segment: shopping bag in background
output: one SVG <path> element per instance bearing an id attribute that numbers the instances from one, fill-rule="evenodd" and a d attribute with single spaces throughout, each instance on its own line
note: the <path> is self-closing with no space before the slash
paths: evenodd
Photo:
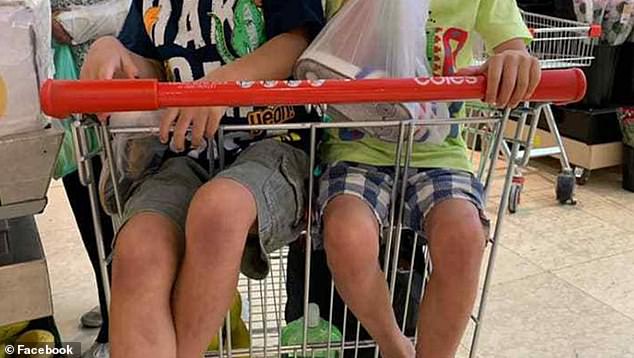
<path id="1" fill-rule="evenodd" d="M 630 36 L 631 33 L 634 26 L 634 0 L 599 0 L 595 4 L 595 6 L 605 5 L 605 10 L 602 22 L 603 33 L 602 40 L 611 45 L 615 46 L 623 44 Z"/>
<path id="2" fill-rule="evenodd" d="M 54 178 L 59 179 L 77 170 L 77 165 L 74 142 L 73 141 L 72 127 L 73 117 L 70 117 L 63 120 L 52 120 L 52 126 L 64 131 L 64 136 L 54 171 Z M 53 43 L 55 72 L 55 79 L 62 80 L 75 80 L 79 78 L 79 70 L 69 46 Z M 96 151 L 99 147 L 99 142 L 95 130 L 91 128 L 87 130 L 87 135 L 89 150 Z"/>
<path id="3" fill-rule="evenodd" d="M 409 78 L 429 75 L 426 53 L 426 26 L 429 4 L 426 0 L 347 0 L 318 36 L 300 58 L 294 71 L 297 78 L 310 80 L 329 79 Z M 327 113 L 333 121 L 364 121 L 445 118 L 450 117 L 445 104 L 417 103 L 398 104 L 359 104 L 329 105 Z M 449 126 L 419 127 L 414 137 L 418 142 L 442 143 L 451 130 Z M 365 128 L 367 133 L 388 141 L 397 141 L 399 131 L 397 127 Z M 327 10 L 335 12 L 341 1 L 330 0 L 327 4 Z"/>
<path id="4" fill-rule="evenodd" d="M 634 0 L 573 0 L 573 6 L 578 20 L 582 22 L 600 24 L 602 25 L 602 33 L 601 42 L 613 46 L 621 45 L 631 37 L 634 26 Z"/>

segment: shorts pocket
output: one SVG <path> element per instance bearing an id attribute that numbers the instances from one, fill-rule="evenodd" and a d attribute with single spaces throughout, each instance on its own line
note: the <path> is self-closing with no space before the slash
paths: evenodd
<path id="1" fill-rule="evenodd" d="M 295 205 L 295 213 L 292 227 L 296 227 L 304 221 L 306 208 L 305 207 L 307 192 L 306 194 L 305 185 L 306 179 L 308 175 L 308 164 L 304 154 L 298 155 L 295 153 L 290 153 L 282 158 L 280 165 L 280 172 L 283 176 L 286 182 L 291 187 Z"/>

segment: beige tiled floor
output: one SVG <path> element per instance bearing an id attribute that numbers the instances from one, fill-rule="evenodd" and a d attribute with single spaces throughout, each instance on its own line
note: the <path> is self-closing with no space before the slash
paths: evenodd
<path id="1" fill-rule="evenodd" d="M 549 161 L 536 164 L 540 171 L 533 168 L 527 172 L 527 181 L 519 213 L 507 217 L 501 239 L 478 352 L 479 357 L 547 357 L 613 358 L 634 357 L 634 194 L 620 190 L 619 174 L 611 170 L 594 172 L 588 185 L 578 188 L 576 206 L 559 207 L 554 198 L 555 165 Z M 55 183 L 50 192 L 50 205 L 38 220 L 49 262 L 57 319 L 65 339 L 89 342 L 94 332 L 79 329 L 78 317 L 97 303 L 95 287 L 92 272 L 72 220 L 63 188 Z M 489 209 L 492 213 L 498 207 L 494 202 L 499 199 L 501 173 L 497 173 L 495 187 Z M 466 357 L 469 351 L 463 346 L 458 356 Z M 470 327 L 467 336 L 474 330 Z"/>

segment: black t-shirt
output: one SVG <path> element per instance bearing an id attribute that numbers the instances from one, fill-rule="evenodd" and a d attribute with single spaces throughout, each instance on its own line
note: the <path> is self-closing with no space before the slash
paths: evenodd
<path id="1" fill-rule="evenodd" d="M 120 41 L 131 51 L 141 56 L 162 62 L 171 81 L 185 82 L 199 79 L 215 69 L 250 53 L 273 37 L 300 27 L 306 28 L 313 37 L 320 31 L 324 23 L 321 0 L 134 0 L 119 37 Z M 228 108 L 222 124 L 264 124 L 315 121 L 314 116 L 308 115 L 303 107 L 272 106 L 268 107 Z M 224 147 L 231 154 L 236 154 L 254 141 L 275 134 L 258 131 L 227 133 Z M 305 148 L 307 139 L 304 131 L 283 136 L 295 145 Z"/>

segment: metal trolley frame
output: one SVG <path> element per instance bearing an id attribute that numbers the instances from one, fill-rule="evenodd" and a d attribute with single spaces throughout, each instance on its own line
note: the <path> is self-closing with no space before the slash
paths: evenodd
<path id="1" fill-rule="evenodd" d="M 529 103 L 525 103 L 520 110 L 527 113 L 527 119 L 516 118 L 516 126 L 521 128 L 522 147 L 516 155 L 512 155 L 510 147 L 505 141 L 502 146 L 502 152 L 507 159 L 514 167 L 514 172 L 508 207 L 510 213 L 516 213 L 520 204 L 522 191 L 525 179 L 522 172 L 529 164 L 530 159 L 540 157 L 559 156 L 562 170 L 557 178 L 556 187 L 556 198 L 562 204 L 575 204 L 574 192 L 576 183 L 584 184 L 587 179 L 588 172 L 584 172 L 581 168 L 572 168 L 550 104 L 533 106 Z M 594 58 L 594 48 L 601 33 L 601 26 L 522 11 L 522 17 L 534 37 L 532 42 L 529 46 L 530 53 L 538 59 L 543 69 L 558 69 L 590 66 Z M 555 146 L 535 148 L 537 130 L 541 117 L 545 120 L 546 128 L 554 138 Z M 481 129 L 472 127 L 471 147 L 475 146 L 478 135 L 485 140 L 489 137 Z M 471 111 L 483 113 L 489 110 L 485 107 L 476 107 Z M 483 50 L 477 60 L 480 64 L 487 59 Z"/>
<path id="2" fill-rule="evenodd" d="M 483 98 L 487 80 L 481 77 L 447 77 L 389 80 L 263 82 L 255 83 L 199 84 L 164 84 L 151 81 L 104 81 L 94 82 L 50 81 L 42 90 L 43 109 L 49 114 L 62 118 L 71 113 L 144 110 L 173 106 L 285 104 L 303 105 L 322 103 L 473 100 Z M 360 128 L 392 126 L 398 128 L 395 158 L 396 177 L 392 197 L 389 232 L 384 257 L 384 270 L 393 297 L 398 266 L 393 264 L 399 259 L 400 247 L 404 245 L 402 221 L 405 200 L 397 194 L 405 189 L 413 149 L 415 129 L 419 126 L 450 125 L 486 125 L 493 130 L 487 133 L 494 139 L 480 154 L 481 159 L 477 172 L 485 187 L 485 198 L 489 194 L 498 155 L 503 146 L 505 129 L 511 110 L 481 116 L 446 119 L 368 122 L 351 122 L 221 126 L 218 135 L 220 139 L 229 132 L 238 130 L 307 129 L 310 133 L 310 167 L 308 201 L 309 213 L 314 208 L 315 168 L 317 164 L 318 131 L 329 128 Z M 302 345 L 282 346 L 280 338 L 284 323 L 286 249 L 271 255 L 272 271 L 264 281 L 254 281 L 241 277 L 238 289 L 248 303 L 248 327 L 251 345 L 248 349 L 236 350 L 231 347 L 231 336 L 221 339 L 220 351 L 207 353 L 209 357 L 257 356 L 266 357 L 283 355 L 341 357 L 347 352 L 354 352 L 355 358 L 360 348 L 373 348 L 376 358 L 378 349 L 373 341 L 359 339 L 360 324 L 356 325 L 356 339 L 347 341 L 344 323 L 343 341 L 309 344 L 307 338 L 308 320 L 304 320 L 304 340 Z M 156 133 L 157 128 L 115 128 L 84 121 L 75 121 L 74 131 L 81 181 L 89 188 L 105 287 L 105 291 L 109 292 L 105 253 L 99 222 L 97 184 L 91 161 L 98 154 L 109 164 L 111 176 L 115 174 L 111 142 L 113 136 L 126 133 Z M 471 339 L 470 356 L 475 357 L 480 335 L 498 246 L 516 168 L 512 165 L 506 169 L 504 183 L 496 218 L 486 245 L 490 247 L 485 276 L 477 312 L 472 315 L 474 330 Z M 547 71 L 534 97 L 539 111 L 550 101 L 572 101 L 580 99 L 585 92 L 585 78 L 579 70 Z M 416 249 L 424 240 L 414 235 L 414 247 L 408 272 L 407 297 L 411 293 L 415 261 L 424 259 L 425 273 L 431 272 L 428 248 Z M 85 129 L 95 126 L 99 131 L 103 149 L 98 153 L 88 152 Z M 303 304 L 304 312 L 308 311 L 312 250 L 306 250 Z M 343 312 L 333 312 L 334 285 L 330 283 L 330 310 L 321 314 L 332 326 L 333 316 L 342 314 L 345 322 L 351 314 L 346 307 Z M 513 136 L 506 139 L 512 157 L 518 157 L 523 140 L 518 126 Z M 308 215 L 305 232 L 301 240 L 305 240 L 306 247 L 312 247 L 312 215 Z M 399 322 L 407 320 L 407 302 L 403 317 L 396 317 Z M 519 111 L 522 122 L 526 120 L 528 112 Z M 232 326 L 228 314 L 227 326 Z M 424 278 L 421 297 L 424 293 Z"/>

